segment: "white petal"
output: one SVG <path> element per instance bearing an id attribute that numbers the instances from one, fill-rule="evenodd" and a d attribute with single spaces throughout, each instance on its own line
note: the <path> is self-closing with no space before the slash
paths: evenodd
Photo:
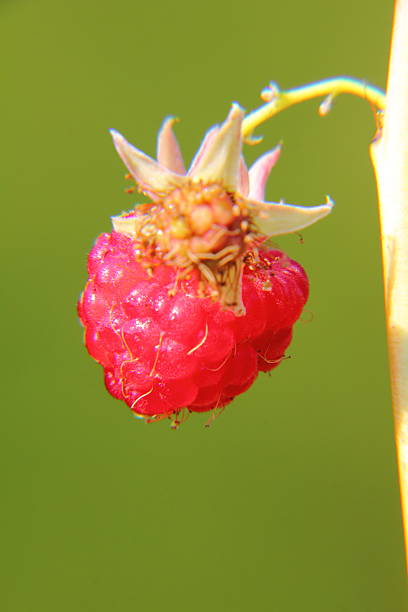
<path id="1" fill-rule="evenodd" d="M 182 156 L 177 139 L 172 129 L 174 124 L 177 120 L 173 117 L 169 117 L 164 122 L 158 134 L 157 151 L 157 159 L 160 164 L 172 171 L 182 175 L 186 174 Z"/>
<path id="2" fill-rule="evenodd" d="M 242 145 L 241 130 L 241 126 L 244 116 L 244 111 L 238 105 L 234 104 L 226 120 L 220 127 L 211 140 L 198 161 L 190 171 L 189 174 L 195 181 L 214 182 L 221 183 L 227 188 L 236 191 L 238 186 L 239 174 L 239 167 Z"/>
<path id="3" fill-rule="evenodd" d="M 127 142 L 125 138 L 115 130 L 111 130 L 111 134 L 117 151 L 122 160 L 132 175 L 142 191 L 154 199 L 165 195 L 186 182 L 185 177 L 178 175 L 169 170 Z"/>
<path id="4" fill-rule="evenodd" d="M 295 232 L 300 230 L 312 224 L 328 215 L 331 211 L 334 204 L 328 196 L 326 204 L 318 206 L 308 207 L 299 206 L 277 203 L 271 203 L 247 200 L 247 204 L 259 229 L 267 236 L 271 236 Z"/>
<path id="5" fill-rule="evenodd" d="M 256 160 L 249 170 L 249 199 L 260 200 L 264 200 L 266 183 L 271 170 L 278 160 L 281 150 L 281 146 L 279 145 L 272 150 L 266 153 Z"/>
<path id="6" fill-rule="evenodd" d="M 193 159 L 187 174 L 190 175 L 194 174 L 195 169 L 199 163 L 205 152 L 209 146 L 216 134 L 219 130 L 219 126 L 215 126 L 207 131 L 197 152 Z"/>
<path id="7" fill-rule="evenodd" d="M 245 197 L 247 197 L 249 192 L 249 176 L 247 167 L 243 156 L 241 154 L 239 169 L 239 180 L 238 189 L 239 193 Z"/>
<path id="8" fill-rule="evenodd" d="M 134 237 L 135 233 L 136 225 L 135 220 L 135 216 L 126 216 L 121 215 L 117 216 L 111 217 L 112 224 L 114 231 L 120 233 Z"/>

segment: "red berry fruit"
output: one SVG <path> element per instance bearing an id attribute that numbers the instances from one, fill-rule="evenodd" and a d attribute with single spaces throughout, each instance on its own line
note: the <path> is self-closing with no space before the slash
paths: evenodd
<path id="1" fill-rule="evenodd" d="M 135 413 L 152 421 L 168 416 L 178 419 L 181 411 L 202 412 L 223 407 L 251 386 L 259 371 L 268 372 L 280 363 L 292 338 L 292 326 L 298 318 L 308 297 L 308 280 L 302 267 L 280 251 L 266 248 L 264 229 L 269 235 L 298 230 L 328 214 L 332 203 L 308 208 L 263 202 L 263 196 L 266 179 L 279 154 L 279 148 L 261 157 L 248 172 L 241 154 L 241 125 L 244 113 L 235 105 L 225 123 L 208 133 L 187 174 L 169 120 L 164 125 L 159 135 L 157 162 L 137 150 L 115 132 L 113 136 L 118 151 L 140 189 L 154 200 L 113 219 L 114 232 L 100 236 L 90 253 L 88 261 L 89 280 L 79 302 L 79 316 L 85 328 L 85 342 L 90 355 L 104 367 L 106 387 L 113 396 L 124 401 Z"/>

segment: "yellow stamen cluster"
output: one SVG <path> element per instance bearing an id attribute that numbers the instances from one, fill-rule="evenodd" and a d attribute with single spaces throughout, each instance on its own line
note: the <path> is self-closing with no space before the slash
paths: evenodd
<path id="1" fill-rule="evenodd" d="M 144 205 L 135 209 L 135 239 L 161 256 L 164 260 L 180 269 L 180 277 L 185 276 L 194 268 L 199 270 L 203 282 L 221 302 L 224 306 L 234 309 L 237 313 L 242 311 L 241 296 L 241 282 L 243 258 L 255 243 L 255 233 L 246 205 L 237 194 L 232 194 L 217 183 L 207 184 L 192 181 L 187 184 L 177 188 L 161 200 L 148 206 Z"/>

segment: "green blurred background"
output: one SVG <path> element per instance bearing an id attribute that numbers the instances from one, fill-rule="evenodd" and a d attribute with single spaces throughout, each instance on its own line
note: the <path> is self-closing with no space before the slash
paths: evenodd
<path id="1" fill-rule="evenodd" d="M 268 197 L 296 203 L 321 203 L 328 192 L 337 203 L 332 216 L 304 232 L 303 245 L 297 236 L 279 238 L 278 244 L 306 267 L 311 279 L 311 298 L 290 350 L 292 357 L 232 404 L 208 429 L 203 427 L 209 415 L 194 416 L 176 433 L 165 422 L 146 426 L 104 391 L 101 370 L 86 353 L 74 306 L 85 280 L 85 257 L 98 233 L 110 230 L 109 216 L 131 207 L 133 198 L 123 193 L 125 172 L 111 144 L 108 128 L 115 127 L 146 152 L 154 154 L 156 133 L 165 114 L 183 118 L 177 129 L 187 160 L 192 156 L 206 129 L 226 116 L 230 103 L 236 100 L 249 110 L 259 104 L 258 92 L 272 79 L 285 88 L 341 73 L 385 86 L 393 2 L 315 0 L 288 2 L 261 0 L 245 3 L 210 0 L 203 4 L 188 2 L 2 0 L 0 8 L 2 150 L 1 155 L 3 344 L 1 370 L 4 377 L 1 455 L 7 472 L 2 487 L 2 609 L 8 612 L 165 611 L 400 612 L 406 609 L 404 562 L 387 368 L 375 184 L 366 148 L 374 132 L 373 116 L 367 102 L 346 97 L 336 100 L 332 113 L 322 120 L 317 114 L 317 101 L 287 111 L 263 127 L 264 143 L 247 151 L 249 161 L 283 138 L 285 150 L 269 184 Z"/>

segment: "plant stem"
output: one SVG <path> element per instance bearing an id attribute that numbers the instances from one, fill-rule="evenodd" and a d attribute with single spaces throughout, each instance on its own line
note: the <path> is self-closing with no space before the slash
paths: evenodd
<path id="1" fill-rule="evenodd" d="M 397 0 L 395 12 L 386 98 L 387 102 L 381 138 L 371 145 L 371 154 L 377 178 L 382 241 L 386 316 L 392 392 L 401 494 L 407 565 L 408 571 L 408 0 Z"/>
<path id="2" fill-rule="evenodd" d="M 408 0 L 396 0 L 387 89 L 386 95 L 380 90 L 361 81 L 345 77 L 332 78 L 282 92 L 273 83 L 260 94 L 266 103 L 249 114 L 243 122 L 242 133 L 248 143 L 257 143 L 251 136 L 256 127 L 283 110 L 298 103 L 317 97 L 326 97 L 318 110 L 322 116 L 330 110 L 333 97 L 343 93 L 354 94 L 367 100 L 378 110 L 386 112 L 379 122 L 380 128 L 370 150 L 377 180 L 383 261 L 384 286 L 391 385 L 395 424 L 395 429 L 407 567 L 408 572 Z"/>
<path id="3" fill-rule="evenodd" d="M 378 109 L 383 109 L 385 105 L 385 95 L 381 90 L 362 81 L 347 77 L 335 77 L 286 91 L 281 91 L 273 83 L 261 93 L 261 97 L 268 102 L 250 113 L 243 121 L 242 130 L 243 137 L 248 140 L 251 136 L 254 129 L 259 125 L 280 112 L 298 103 L 319 97 L 327 98 L 319 108 L 320 115 L 324 115 L 330 110 L 331 102 L 335 96 L 345 93 L 356 95 L 365 99 Z"/>

